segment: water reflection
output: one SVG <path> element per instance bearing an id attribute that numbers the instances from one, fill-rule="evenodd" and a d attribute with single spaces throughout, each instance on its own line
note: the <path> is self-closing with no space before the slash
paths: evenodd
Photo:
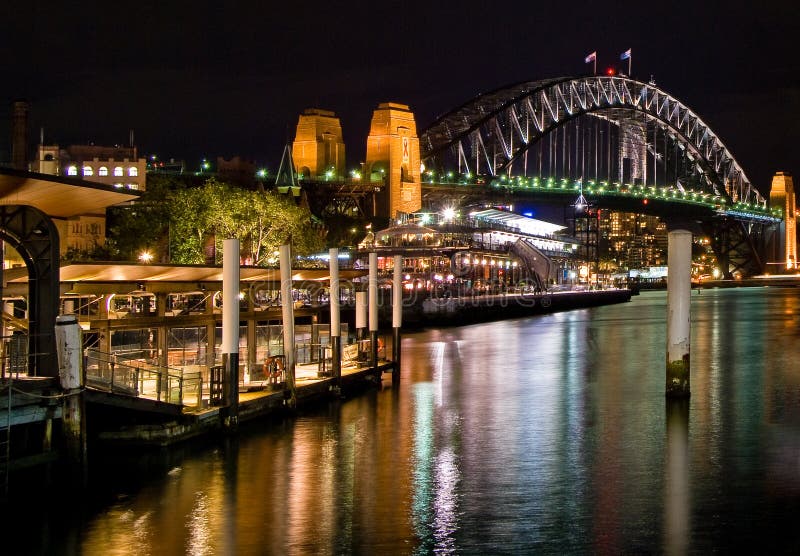
<path id="1" fill-rule="evenodd" d="M 710 290 L 692 298 L 692 400 L 664 406 L 665 294 L 645 293 L 628 304 L 523 319 L 408 334 L 405 339 L 401 387 L 372 391 L 281 423 L 262 422 L 244 426 L 239 440 L 191 450 L 171 450 L 147 459 L 117 458 L 111 481 L 95 481 L 93 493 L 105 501 L 59 521 L 48 515 L 38 521 L 58 530 L 33 534 L 34 520 L 18 521 L 45 553 L 124 554 L 235 554 L 623 553 L 792 552 L 799 544 L 794 522 L 800 505 L 800 366 L 797 362 L 800 319 L 800 300 L 793 289 Z M 140 477 L 149 474 L 134 485 L 120 484 L 119 477 Z"/>

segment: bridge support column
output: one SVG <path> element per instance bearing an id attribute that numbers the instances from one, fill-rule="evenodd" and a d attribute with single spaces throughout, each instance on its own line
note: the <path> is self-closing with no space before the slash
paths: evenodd
<path id="1" fill-rule="evenodd" d="M 690 321 L 691 283 L 690 279 L 691 261 L 692 233 L 683 226 L 677 226 L 669 231 L 668 238 L 667 350 L 666 367 L 666 396 L 675 398 L 690 397 Z"/>

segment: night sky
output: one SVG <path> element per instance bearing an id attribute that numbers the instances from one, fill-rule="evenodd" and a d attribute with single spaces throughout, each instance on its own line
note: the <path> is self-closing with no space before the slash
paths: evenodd
<path id="1" fill-rule="evenodd" d="M 132 128 L 141 153 L 185 159 L 192 166 L 202 157 L 242 155 L 275 171 L 286 141 L 293 137 L 298 115 L 304 108 L 319 107 L 335 111 L 343 123 L 349 168 L 363 160 L 370 118 L 376 104 L 390 100 L 410 104 L 420 131 L 440 115 L 481 93 L 514 82 L 585 73 L 584 56 L 597 50 L 599 70 L 618 61 L 620 52 L 632 47 L 634 77 L 655 82 L 697 112 L 722 139 L 759 189 L 767 192 L 773 172 L 784 169 L 800 177 L 797 152 L 800 145 L 800 46 L 797 42 L 800 10 L 793 1 L 731 2 L 559 2 L 389 1 L 351 2 L 284 1 L 242 2 L 53 2 L 6 0 L 0 7 L 0 49 L 3 78 L 0 87 L 0 161 L 10 159 L 10 109 L 12 100 L 23 98 L 31 102 L 31 141 L 38 141 L 38 130 L 44 126 L 46 143 L 126 144 Z"/>

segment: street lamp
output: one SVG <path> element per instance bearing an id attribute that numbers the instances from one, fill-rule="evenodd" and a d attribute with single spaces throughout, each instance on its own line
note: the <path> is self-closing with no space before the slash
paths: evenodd
<path id="1" fill-rule="evenodd" d="M 139 255 L 139 259 L 142 263 L 146 264 L 151 262 L 153 257 L 153 255 L 148 251 L 144 251 Z"/>

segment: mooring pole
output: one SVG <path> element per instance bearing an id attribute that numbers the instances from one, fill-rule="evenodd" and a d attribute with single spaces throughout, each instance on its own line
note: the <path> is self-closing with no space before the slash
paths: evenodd
<path id="1" fill-rule="evenodd" d="M 290 245 L 280 245 L 279 252 L 280 267 L 283 331 L 283 339 L 286 380 L 286 405 L 291 409 L 296 408 L 295 357 L 295 339 L 292 289 L 291 254 Z"/>
<path id="2" fill-rule="evenodd" d="M 341 376 L 341 337 L 340 314 L 340 294 L 338 252 L 338 248 L 331 248 L 329 251 L 329 261 L 330 283 L 329 293 L 330 315 L 330 333 L 331 353 L 332 361 L 331 368 L 334 379 L 335 388 L 340 388 Z"/>
<path id="3" fill-rule="evenodd" d="M 240 314 L 240 301 L 239 297 L 240 283 L 239 239 L 226 239 L 223 243 L 223 289 L 222 354 L 225 377 L 223 383 L 223 406 L 227 408 L 227 414 L 223 422 L 223 427 L 230 432 L 236 431 L 238 427 L 239 340 Z"/>
<path id="4" fill-rule="evenodd" d="M 62 315 L 56 317 L 55 333 L 59 378 L 64 394 L 62 412 L 63 435 L 68 459 L 82 477 L 84 484 L 86 480 L 87 449 L 86 436 L 86 420 L 83 391 L 85 382 L 85 378 L 83 366 L 81 330 L 75 315 Z"/>
<path id="5" fill-rule="evenodd" d="M 682 226 L 677 226 L 668 232 L 667 323 L 666 397 L 690 397 L 690 341 L 691 261 L 692 233 Z"/>
<path id="6" fill-rule="evenodd" d="M 402 304 L 402 281 L 403 259 L 403 255 L 394 255 L 394 263 L 392 289 L 393 321 L 393 341 L 392 354 L 393 364 L 392 377 L 393 383 L 398 383 L 400 379 L 401 351 Z"/>
<path id="7" fill-rule="evenodd" d="M 368 296 L 368 301 L 369 305 L 368 309 L 371 353 L 370 358 L 370 365 L 377 377 L 380 378 L 377 371 L 378 359 L 378 296 L 377 263 L 377 253 L 373 252 L 369 254 Z"/>
<path id="8" fill-rule="evenodd" d="M 363 342 L 366 338 L 367 320 L 367 291 L 357 291 L 355 295 L 356 312 L 355 316 L 356 338 L 359 356 L 359 360 L 363 360 L 362 351 Z"/>

